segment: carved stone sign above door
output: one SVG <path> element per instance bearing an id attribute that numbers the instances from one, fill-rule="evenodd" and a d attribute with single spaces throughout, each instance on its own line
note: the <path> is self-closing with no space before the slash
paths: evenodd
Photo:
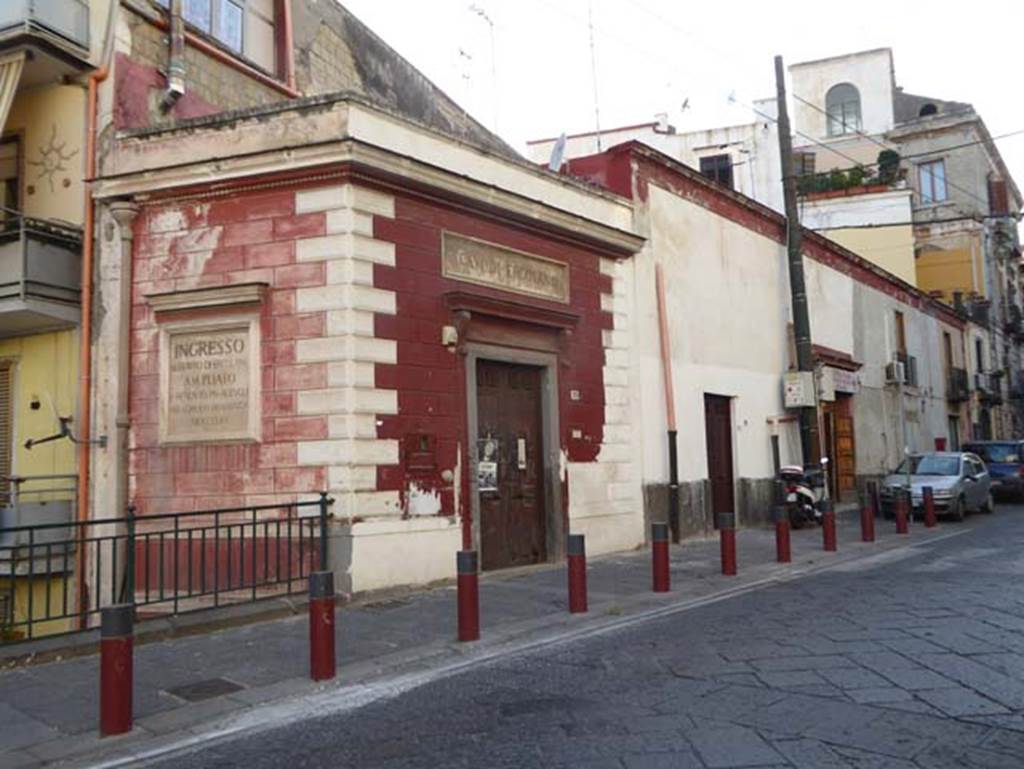
<path id="1" fill-rule="evenodd" d="M 491 287 L 523 295 L 565 303 L 569 302 L 569 266 L 564 263 L 517 251 L 498 245 L 445 231 L 443 238 L 443 275 L 449 278 Z"/>

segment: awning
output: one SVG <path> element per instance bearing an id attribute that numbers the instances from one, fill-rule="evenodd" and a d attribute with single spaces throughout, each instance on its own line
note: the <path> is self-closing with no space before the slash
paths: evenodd
<path id="1" fill-rule="evenodd" d="M 20 52 L 0 58 L 0 135 L 4 130 L 10 109 L 19 83 L 25 56 L 24 52 Z"/>

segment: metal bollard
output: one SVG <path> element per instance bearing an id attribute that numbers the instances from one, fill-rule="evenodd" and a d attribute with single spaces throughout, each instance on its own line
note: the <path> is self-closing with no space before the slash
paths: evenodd
<path id="1" fill-rule="evenodd" d="M 457 597 L 458 619 L 458 640 L 462 642 L 477 641 L 480 637 L 479 604 L 478 571 L 478 558 L 475 550 L 457 552 Z"/>
<path id="2" fill-rule="evenodd" d="M 128 603 L 104 608 L 101 613 L 100 670 L 100 735 L 104 737 L 122 734 L 131 731 L 133 723 L 133 621 L 134 607 Z"/>
<path id="3" fill-rule="evenodd" d="M 588 611 L 587 592 L 587 581 L 585 547 L 585 539 L 583 534 L 569 534 L 567 542 L 568 582 L 568 600 L 570 613 L 584 613 Z"/>
<path id="4" fill-rule="evenodd" d="M 782 563 L 790 563 L 792 559 L 791 554 L 791 529 L 788 512 L 784 506 L 774 508 L 773 515 L 775 521 L 776 539 L 776 548 L 777 562 Z"/>
<path id="5" fill-rule="evenodd" d="M 309 631 L 310 653 L 310 674 L 313 681 L 333 680 L 336 674 L 335 621 L 335 596 L 333 572 L 323 571 L 309 574 Z"/>
<path id="6" fill-rule="evenodd" d="M 736 535 L 735 528 L 736 517 L 734 513 L 719 513 L 717 517 L 720 535 L 721 561 L 722 574 L 728 576 L 735 576 L 737 571 Z"/>
<path id="7" fill-rule="evenodd" d="M 877 487 L 873 480 L 867 483 L 867 492 L 863 507 L 860 508 L 860 542 L 874 542 L 874 513 L 878 509 L 875 504 Z"/>
<path id="8" fill-rule="evenodd" d="M 825 507 L 822 518 L 823 544 L 824 551 L 829 552 L 835 552 L 837 548 L 836 516 L 831 499 L 825 501 Z"/>
<path id="9" fill-rule="evenodd" d="M 934 492 L 932 487 L 923 487 L 923 494 L 924 524 L 926 528 L 932 528 L 937 525 L 937 521 L 934 498 Z"/>
<path id="10" fill-rule="evenodd" d="M 909 525 L 908 521 L 910 502 L 910 491 L 900 491 L 896 493 L 895 506 L 895 514 L 896 530 L 898 534 L 905 535 L 909 533 Z"/>
<path id="11" fill-rule="evenodd" d="M 652 528 L 652 588 L 654 592 L 670 592 L 669 541 L 669 526 L 665 523 L 653 523 Z"/>

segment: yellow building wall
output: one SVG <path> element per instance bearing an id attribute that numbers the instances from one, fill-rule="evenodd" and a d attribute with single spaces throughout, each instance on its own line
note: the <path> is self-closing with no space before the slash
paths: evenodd
<path id="1" fill-rule="evenodd" d="M 31 588 L 31 615 L 33 622 L 31 630 L 32 638 L 73 631 L 76 626 L 75 617 L 59 618 L 66 613 L 74 614 L 76 597 L 73 572 L 47 578 L 41 577 L 30 580 L 26 577 L 19 577 L 13 580 L 14 585 L 12 595 L 12 578 L 0 576 L 0 594 L 11 596 L 13 601 L 9 627 L 0 629 L 0 640 L 20 640 L 28 637 L 29 629 L 27 625 L 30 608 L 29 596 Z M 60 619 L 47 619 L 54 616 Z M 66 593 L 66 611 L 65 606 L 65 589 Z"/>
<path id="2" fill-rule="evenodd" d="M 952 304 L 954 292 L 962 292 L 966 295 L 976 290 L 981 295 L 985 294 L 984 286 L 979 286 L 973 275 L 971 249 L 926 250 L 918 257 L 916 266 L 918 287 L 927 292 L 941 292 L 941 299 Z"/>
<path id="3" fill-rule="evenodd" d="M 58 85 L 19 91 L 14 100 L 3 132 L 5 137 L 14 134 L 21 137 L 21 209 L 27 216 L 59 220 L 78 225 L 82 225 L 86 95 L 83 87 Z"/>
<path id="4" fill-rule="evenodd" d="M 13 474 L 22 476 L 35 475 L 72 474 L 76 471 L 74 446 L 69 439 L 56 440 L 28 450 L 23 445 L 28 438 L 39 439 L 58 432 L 59 426 L 55 413 L 64 416 L 76 416 L 79 343 L 79 333 L 76 328 L 48 333 L 0 340 L 0 358 L 14 360 L 13 402 L 14 432 Z M 38 399 L 40 408 L 31 409 L 32 399 Z M 72 421 L 72 430 L 78 427 Z"/>
<path id="5" fill-rule="evenodd" d="M 831 230 L 823 230 L 822 234 L 907 282 L 913 285 L 917 285 L 918 276 L 915 269 L 914 233 L 912 225 L 894 225 L 893 226 L 862 228 L 850 228 Z"/>

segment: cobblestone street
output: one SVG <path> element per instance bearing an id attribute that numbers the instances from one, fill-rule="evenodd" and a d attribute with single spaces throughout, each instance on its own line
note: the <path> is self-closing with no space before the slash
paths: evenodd
<path id="1" fill-rule="evenodd" d="M 351 712 L 309 721 L 173 759 L 160 766 L 242 767 L 589 767 L 595 769 L 717 767 L 879 768 L 1018 767 L 1024 765 L 1024 564 L 1019 545 L 1024 537 L 1022 510 L 1001 506 L 995 518 L 981 519 L 964 535 L 843 565 L 839 568 L 593 638 L 511 658 Z"/>

